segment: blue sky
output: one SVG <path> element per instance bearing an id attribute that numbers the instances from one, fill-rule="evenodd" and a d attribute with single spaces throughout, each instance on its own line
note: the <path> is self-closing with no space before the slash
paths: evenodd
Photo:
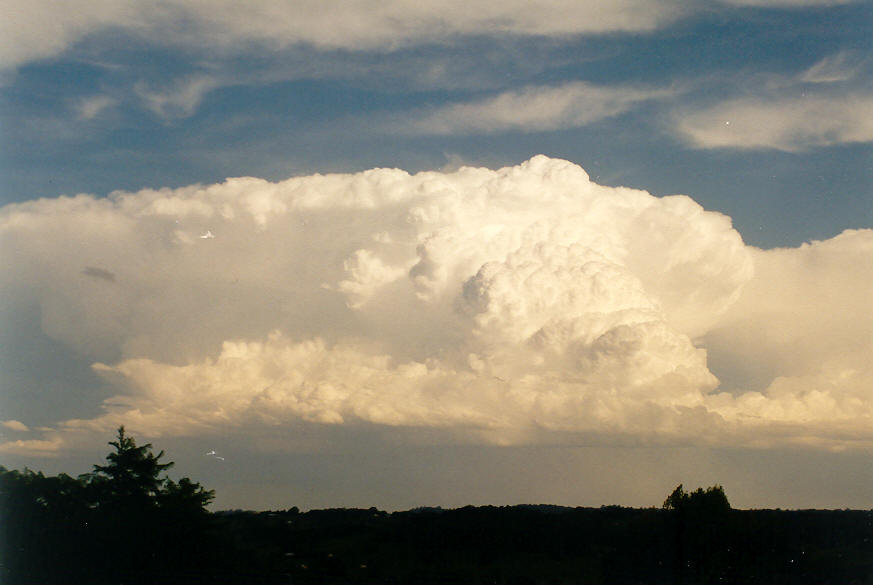
<path id="1" fill-rule="evenodd" d="M 61 13 L 52 2 L 9 0 L 0 41 L 0 192 L 4 233 L 2 418 L 9 463 L 59 469 L 99 452 L 98 435 L 119 422 L 179 449 L 232 506 L 280 506 L 290 475 L 243 489 L 196 454 L 215 449 L 221 435 L 255 475 L 277 459 L 305 463 L 325 497 L 303 494 L 310 505 L 346 505 L 353 496 L 385 507 L 530 498 L 597 504 L 610 493 L 632 505 L 652 503 L 681 481 L 732 483 L 746 505 L 777 505 L 760 474 L 773 467 L 786 506 L 853 506 L 869 497 L 870 473 L 849 474 L 839 495 L 819 493 L 811 478 L 791 492 L 793 465 L 804 457 L 848 470 L 870 452 L 873 437 L 862 430 L 873 415 L 868 356 L 873 340 L 867 316 L 873 210 L 873 6 L 867 1 L 767 0 L 486 3 L 160 2 L 73 2 Z M 478 457 L 496 457 L 487 489 L 468 482 L 443 502 L 410 500 L 402 491 L 425 477 L 448 490 Z M 565 463 L 591 473 L 618 451 L 624 467 L 588 490 L 558 489 Z M 654 456 L 665 460 L 650 494 L 639 488 L 614 492 L 607 486 Z M 506 490 L 492 479 L 538 460 L 548 481 Z M 343 488 L 358 474 L 354 459 L 387 467 L 384 482 L 371 478 L 364 495 Z M 245 408 L 230 407 L 241 371 L 265 387 Z M 382 397 L 345 389 L 376 381 L 388 388 Z M 544 284 L 525 288 L 536 273 L 523 267 L 539 263 L 549 275 Z M 444 475 L 411 463 L 415 459 L 448 464 Z M 575 184 L 590 208 L 561 198 Z M 610 413 L 590 420 L 580 411 L 596 403 Z M 575 288 L 593 282 L 587 310 Z M 302 352 L 321 365 L 317 372 L 294 360 Z M 547 379 L 567 390 L 557 398 L 545 390 Z M 237 358 L 261 373 L 227 369 Z M 282 415 L 273 420 L 261 406 L 271 401 Z M 482 190 L 493 197 L 483 211 L 476 202 Z M 521 372 L 509 367 L 541 351 Z M 186 379 L 194 389 L 165 394 Z"/>
<path id="2" fill-rule="evenodd" d="M 73 40 L 64 50 L 7 68 L 2 89 L 2 199 L 7 202 L 82 192 L 102 196 L 112 191 L 217 182 L 229 176 L 256 176 L 275 180 L 314 172 L 355 171 L 380 166 L 416 171 L 463 163 L 504 166 L 540 153 L 576 162 L 606 184 L 634 186 L 658 194 L 687 193 L 707 207 L 729 214 L 749 244 L 770 247 L 829 237 L 846 228 L 870 226 L 870 132 L 853 139 L 837 128 L 819 128 L 812 137 L 790 136 L 760 147 L 737 140 L 716 147 L 696 144 L 678 128 L 684 116 L 734 100 L 838 100 L 857 95 L 869 106 L 871 75 L 870 5 L 864 1 L 837 5 L 760 7 L 708 4 L 657 30 L 555 36 L 511 34 L 456 34 L 434 39 L 399 39 L 399 46 L 320 48 L 290 41 L 279 49 L 272 38 L 255 38 L 221 47 L 188 38 L 183 23 L 175 34 L 101 27 Z M 438 134 L 413 125 L 415 118 L 442 107 L 483 100 L 523 88 L 543 90 L 580 81 L 619 92 L 633 88 L 669 91 L 670 95 L 636 102 L 616 114 L 576 124 L 558 112 L 546 127 L 455 128 Z M 815 68 L 829 68 L 818 82 L 804 81 L 803 76 Z"/>

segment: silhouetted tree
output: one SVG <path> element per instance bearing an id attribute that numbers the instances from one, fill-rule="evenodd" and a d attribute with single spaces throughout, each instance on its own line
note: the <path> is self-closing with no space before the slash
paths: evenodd
<path id="1" fill-rule="evenodd" d="M 680 483 L 666 499 L 661 507 L 666 510 L 678 510 L 684 507 L 689 495 L 684 491 L 682 483 L 681 485 Z"/>
<path id="2" fill-rule="evenodd" d="M 160 477 L 161 473 L 173 466 L 174 462 L 162 463 L 158 461 L 165 455 L 163 450 L 155 456 L 151 451 L 152 447 L 150 443 L 137 447 L 135 440 L 125 434 L 124 425 L 117 430 L 117 439 L 108 443 L 116 449 L 106 456 L 107 465 L 94 465 L 94 471 L 91 482 L 105 490 L 101 495 L 106 501 L 129 502 L 133 500 L 143 503 L 155 501 L 165 484 L 167 478 Z"/>
<path id="3" fill-rule="evenodd" d="M 201 554 L 198 547 L 210 528 L 210 518 L 206 508 L 215 494 L 187 478 L 172 481 L 164 473 L 174 464 L 160 462 L 165 452 L 153 453 L 151 444 L 140 445 L 120 427 L 104 465 L 94 465 L 94 472 L 74 478 L 64 474 L 52 478 L 26 469 L 22 472 L 0 468 L 0 583 L 16 585 L 61 583 L 118 584 L 154 583 L 160 575 L 161 582 L 183 582 L 172 577 L 197 565 Z"/>
<path id="4" fill-rule="evenodd" d="M 679 484 L 664 502 L 662 507 L 666 510 L 685 511 L 692 510 L 697 513 L 712 514 L 718 514 L 732 509 L 721 485 L 712 486 L 706 489 L 698 488 L 693 492 L 689 493 L 685 492 L 682 484 Z"/>
<path id="5" fill-rule="evenodd" d="M 675 546 L 674 567 L 676 583 L 702 583 L 717 582 L 724 579 L 727 568 L 727 561 L 723 554 L 727 535 L 727 515 L 731 508 L 723 489 L 719 484 L 705 489 L 699 488 L 690 493 L 685 492 L 681 483 L 665 500 L 662 507 L 675 514 Z"/>
<path id="6" fill-rule="evenodd" d="M 192 535 L 204 528 L 205 509 L 215 494 L 187 478 L 175 482 L 166 477 L 165 472 L 175 464 L 161 462 L 164 451 L 154 454 L 150 442 L 139 446 L 121 425 L 118 430 L 116 440 L 108 442 L 115 449 L 106 456 L 106 465 L 94 465 L 94 472 L 88 477 L 89 485 L 95 495 L 95 506 L 103 512 L 95 518 L 97 540 L 104 554 L 94 563 L 101 568 L 102 576 L 106 581 L 123 580 L 128 583 L 151 582 L 157 574 L 165 574 L 176 569 L 190 552 Z"/>

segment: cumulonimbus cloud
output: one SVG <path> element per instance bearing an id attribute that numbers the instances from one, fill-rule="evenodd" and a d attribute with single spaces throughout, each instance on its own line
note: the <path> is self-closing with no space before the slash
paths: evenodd
<path id="1" fill-rule="evenodd" d="M 754 443 L 780 429 L 774 440 L 839 440 L 826 414 L 840 413 L 843 428 L 869 420 L 871 404 L 858 389 L 870 381 L 857 351 L 842 366 L 859 366 L 853 375 L 832 377 L 835 360 L 821 353 L 820 369 L 784 369 L 774 353 L 771 387 L 724 390 L 707 366 L 707 344 L 717 334 L 742 336 L 733 307 L 744 306 L 763 324 L 774 309 L 766 291 L 772 280 L 794 291 L 784 265 L 794 258 L 747 248 L 725 215 L 706 211 L 685 195 L 656 198 L 643 191 L 597 185 L 575 164 L 539 156 L 521 165 L 497 170 L 465 167 L 450 173 L 377 169 L 355 174 L 299 177 L 276 183 L 250 178 L 229 179 L 223 184 L 114 194 L 105 200 L 86 195 L 8 205 L 0 213 L 0 269 L 9 302 L 39 302 L 42 332 L 87 356 L 116 392 L 96 418 L 59 421 L 47 438 L 4 443 L 7 452 L 52 452 L 76 433 L 126 424 L 145 436 L 208 433 L 230 426 L 311 424 L 435 428 L 484 441 L 525 442 L 551 433 L 714 441 L 742 436 Z M 807 247 L 821 252 L 830 275 L 842 274 L 837 247 L 850 255 L 870 245 L 871 231 L 861 231 Z M 861 351 L 864 343 L 842 318 L 833 338 Z M 756 341 L 760 356 L 772 350 L 765 337 Z M 712 341 L 722 352 L 736 350 Z"/>

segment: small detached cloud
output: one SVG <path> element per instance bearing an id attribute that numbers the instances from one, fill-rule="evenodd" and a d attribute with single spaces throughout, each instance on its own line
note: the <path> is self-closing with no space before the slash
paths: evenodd
<path id="1" fill-rule="evenodd" d="M 95 118 L 102 112 L 116 105 L 117 101 L 115 98 L 104 95 L 97 95 L 81 99 L 76 105 L 76 109 L 79 119 L 86 120 L 91 120 Z"/>
<path id="2" fill-rule="evenodd" d="M 13 455 L 18 455 L 34 457 L 54 457 L 60 454 L 63 448 L 68 446 L 57 433 L 53 433 L 54 437 L 50 439 L 17 440 L 0 443 L 0 452 Z"/>
<path id="3" fill-rule="evenodd" d="M 195 75 L 179 81 L 169 88 L 158 90 L 153 89 L 143 83 L 138 84 L 135 89 L 136 93 L 146 108 L 162 118 L 170 119 L 187 117 L 195 113 L 206 95 L 223 84 L 218 78 L 208 75 Z"/>
<path id="4" fill-rule="evenodd" d="M 800 80 L 807 83 L 834 83 L 847 81 L 852 79 L 860 72 L 861 68 L 860 64 L 849 52 L 841 52 L 834 55 L 826 57 L 817 62 L 807 70 L 800 76 Z"/>
<path id="5" fill-rule="evenodd" d="M 27 432 L 30 430 L 28 426 L 16 420 L 8 420 L 1 423 L 4 428 L 14 431 L 19 432 Z"/>
<path id="6" fill-rule="evenodd" d="M 84 195 L 10 205 L 0 209 L 0 251 L 0 274 L 10 294 L 0 300 L 13 312 L 21 299 L 38 300 L 41 332 L 92 359 L 94 369 L 116 393 L 93 418 L 58 420 L 45 443 L 6 442 L 0 451 L 51 453 L 75 445 L 78 437 L 124 424 L 144 436 L 214 434 L 232 428 L 309 425 L 428 429 L 476 442 L 523 443 L 559 437 L 561 441 L 616 440 L 747 443 L 808 441 L 827 446 L 871 443 L 868 348 L 855 315 L 859 265 L 868 266 L 873 232 L 861 230 L 794 251 L 764 252 L 746 247 L 726 216 L 706 211 L 685 195 L 657 198 L 643 191 L 597 185 L 576 164 L 539 156 L 520 165 L 496 170 L 465 167 L 449 172 L 408 173 L 393 169 L 374 169 L 360 173 L 298 177 L 277 183 L 251 178 L 230 179 L 221 184 L 114 194 L 106 200 Z M 707 365 L 710 346 L 724 363 L 748 350 L 766 361 L 772 375 L 753 388 L 722 388 Z M 802 345 L 810 334 L 841 350 L 804 349 L 800 368 L 780 349 L 788 336 Z M 759 331 L 739 316 L 753 314 L 756 326 L 785 324 Z M 797 324 L 779 316 L 785 306 L 792 316 L 802 307 Z M 822 277 L 834 287 L 827 296 L 815 285 Z M 806 315 L 829 315 L 830 329 L 810 318 Z"/>

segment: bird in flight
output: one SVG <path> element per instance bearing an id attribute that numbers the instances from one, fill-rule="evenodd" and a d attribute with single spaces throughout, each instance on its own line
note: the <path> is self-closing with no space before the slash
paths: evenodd
<path id="1" fill-rule="evenodd" d="M 201 240 L 202 239 L 211 239 L 215 237 L 213 233 L 209 230 L 207 230 L 204 234 L 199 236 Z"/>

